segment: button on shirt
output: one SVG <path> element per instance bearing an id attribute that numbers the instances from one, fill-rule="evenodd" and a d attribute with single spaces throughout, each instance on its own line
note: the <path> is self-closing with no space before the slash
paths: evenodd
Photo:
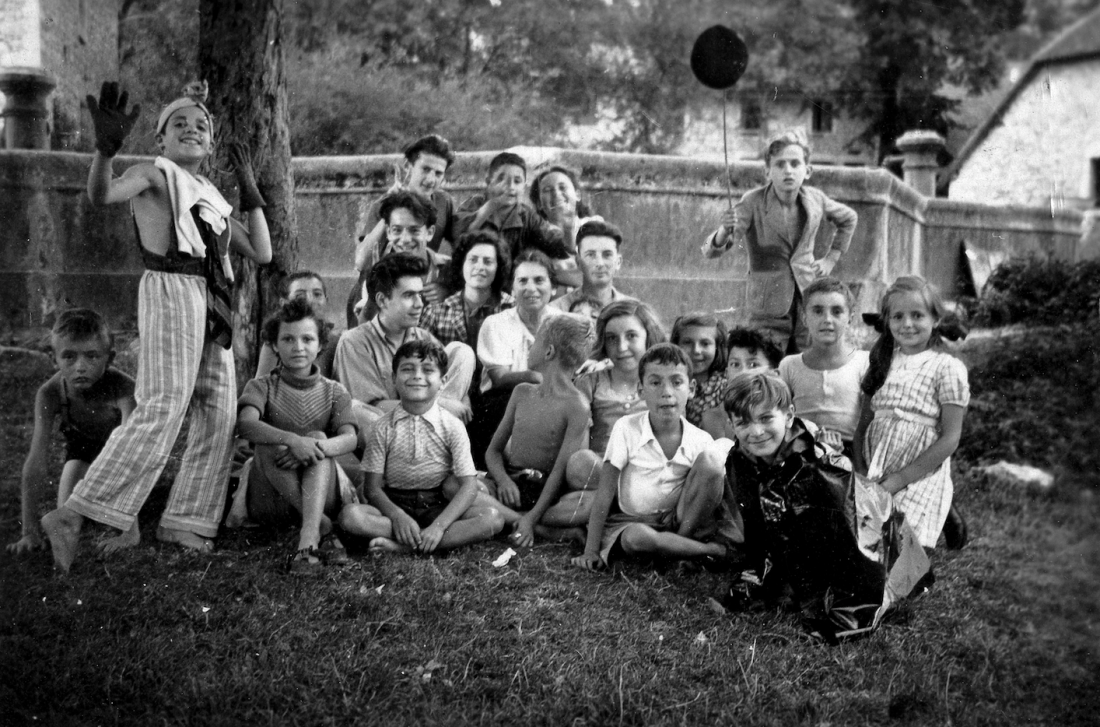
<path id="1" fill-rule="evenodd" d="M 709 434 L 681 418 L 683 431 L 681 444 L 671 459 L 666 458 L 650 424 L 648 411 L 621 418 L 612 429 L 604 460 L 619 469 L 621 473 L 618 486 L 618 503 L 621 511 L 628 516 L 643 516 L 671 512 L 676 508 L 684 482 L 696 458 L 713 440 Z"/>
<path id="2" fill-rule="evenodd" d="M 399 406 L 378 421 L 367 442 L 362 463 L 363 472 L 383 474 L 385 487 L 400 489 L 430 489 L 438 486 L 452 473 L 459 477 L 476 475 L 468 436 L 464 427 L 457 418 L 435 404 L 422 415 L 414 415 Z"/>

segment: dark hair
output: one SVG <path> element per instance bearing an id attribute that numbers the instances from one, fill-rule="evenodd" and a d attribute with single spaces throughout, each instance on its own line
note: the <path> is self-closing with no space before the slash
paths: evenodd
<path id="1" fill-rule="evenodd" d="M 595 296 L 589 295 L 579 295 L 570 302 L 568 312 L 572 313 L 577 312 L 582 305 L 587 305 L 597 311 L 602 310 L 602 303 Z"/>
<path id="2" fill-rule="evenodd" d="M 806 164 L 810 164 L 810 155 L 811 151 L 808 141 L 804 132 L 800 130 L 788 130 L 773 138 L 769 142 L 764 155 L 765 167 L 769 166 L 772 157 L 780 152 L 788 146 L 797 146 L 803 149 L 804 153 L 804 160 Z"/>
<path id="3" fill-rule="evenodd" d="M 687 327 L 715 327 L 715 358 L 708 370 L 707 374 L 724 373 L 728 360 L 728 332 L 725 323 L 712 313 L 701 311 L 695 311 L 683 315 L 675 319 L 670 336 L 670 341 L 674 344 L 679 344 L 681 335 Z"/>
<path id="4" fill-rule="evenodd" d="M 545 219 L 545 212 L 542 208 L 539 187 L 542 180 L 551 173 L 558 172 L 569 178 L 578 196 L 576 212 L 578 218 L 592 216 L 592 210 L 580 198 L 581 187 L 577 173 L 567 167 L 560 165 L 553 165 L 540 171 L 532 180 L 529 195 L 535 210 Z"/>
<path id="5" fill-rule="evenodd" d="M 404 277 L 418 277 L 423 279 L 428 273 L 428 265 L 424 259 L 407 253 L 395 253 L 386 256 L 373 265 L 368 274 L 367 283 L 368 299 L 373 301 L 380 292 L 386 299 L 391 296 L 399 280 Z"/>
<path id="6" fill-rule="evenodd" d="M 292 284 L 299 280 L 317 279 L 320 283 L 323 291 L 327 298 L 327 287 L 322 276 L 312 271 L 306 270 L 300 270 L 285 276 L 280 286 L 280 296 L 286 299 L 289 295 L 290 289 Z"/>
<path id="7" fill-rule="evenodd" d="M 936 287 L 922 278 L 915 276 L 905 276 L 899 278 L 887 288 L 883 296 L 880 308 L 882 332 L 869 354 L 870 365 L 861 385 L 862 391 L 869 397 L 874 395 L 884 383 L 889 372 L 894 352 L 895 342 L 889 326 L 890 310 L 889 305 L 891 296 L 901 293 L 916 293 L 922 296 L 930 314 L 937 319 L 937 324 L 945 318 L 946 310 L 941 295 Z M 938 348 L 942 343 L 942 338 L 937 325 L 934 324 L 929 342 L 929 348 Z"/>
<path id="8" fill-rule="evenodd" d="M 838 293 L 842 295 L 849 310 L 851 312 L 853 308 L 853 298 L 851 290 L 848 285 L 835 278 L 826 276 L 813 280 L 802 292 L 802 298 L 805 308 L 811 296 L 817 294 Z"/>
<path id="9" fill-rule="evenodd" d="M 513 262 L 512 271 L 512 281 L 514 284 L 514 276 L 520 265 L 524 263 L 532 263 L 540 265 L 544 267 L 551 279 L 553 275 L 553 265 L 549 257 L 541 251 L 533 248 L 529 248 L 521 253 Z"/>
<path id="10" fill-rule="evenodd" d="M 776 371 L 756 369 L 739 373 L 731 378 L 728 383 L 723 403 L 723 407 L 728 414 L 743 420 L 751 419 L 753 411 L 763 406 L 768 409 L 779 409 L 787 412 L 792 404 L 793 398 L 789 388 Z"/>
<path id="11" fill-rule="evenodd" d="M 500 168 L 504 166 L 516 166 L 522 169 L 526 178 L 527 168 L 526 162 L 520 155 L 510 152 L 501 152 L 491 159 L 487 175 L 487 182 L 491 180 L 495 172 Z"/>
<path id="12" fill-rule="evenodd" d="M 472 248 L 478 245 L 489 245 L 495 247 L 497 259 L 497 271 L 490 287 L 493 295 L 500 297 L 505 286 L 511 279 L 511 259 L 509 247 L 496 232 L 485 227 L 478 230 L 461 235 L 455 244 L 446 275 L 446 283 L 449 290 L 461 291 L 465 285 L 463 270 L 466 258 Z"/>
<path id="13" fill-rule="evenodd" d="M 665 342 L 650 346 L 643 355 L 639 363 L 639 379 L 644 378 L 645 370 L 648 365 L 682 365 L 686 368 L 686 372 L 690 376 L 692 368 L 691 361 L 685 352 L 678 346 L 672 343 Z"/>
<path id="14" fill-rule="evenodd" d="M 582 241 L 587 237 L 594 236 L 608 237 L 614 240 L 616 244 L 616 250 L 620 249 L 623 241 L 623 237 L 620 229 L 614 225 L 601 220 L 589 220 L 581 226 L 576 235 L 576 247 L 579 254 Z"/>
<path id="15" fill-rule="evenodd" d="M 317 314 L 309 302 L 297 299 L 291 299 L 281 306 L 263 323 L 262 332 L 262 339 L 273 348 L 277 345 L 279 332 L 282 325 L 296 322 L 310 318 L 314 320 L 317 327 L 319 344 L 322 348 L 326 345 L 328 337 L 328 328 L 326 320 Z"/>
<path id="16" fill-rule="evenodd" d="M 446 372 L 448 364 L 448 357 L 444 348 L 436 341 L 429 339 L 415 339 L 403 343 L 394 354 L 392 362 L 392 373 L 396 376 L 401 360 L 415 358 L 424 361 L 432 360 L 437 365 L 441 372 Z"/>
<path id="17" fill-rule="evenodd" d="M 104 318 L 96 311 L 85 308 L 74 308 L 62 312 L 56 320 L 51 332 L 52 338 L 67 337 L 76 340 L 84 340 L 90 338 L 99 338 L 110 351 L 114 345 L 113 335 Z"/>
<path id="18" fill-rule="evenodd" d="M 455 160 L 455 154 L 447 140 L 435 133 L 416 140 L 404 150 L 405 159 L 410 164 L 414 164 L 421 154 L 429 154 L 444 159 L 448 169 Z"/>
<path id="19" fill-rule="evenodd" d="M 641 301 L 633 300 L 621 300 L 612 302 L 602 309 L 596 323 L 596 339 L 594 343 L 592 354 L 593 358 L 609 358 L 604 346 L 604 338 L 607 326 L 611 321 L 617 318 L 631 316 L 637 318 L 645 330 L 646 334 L 646 349 L 650 348 L 657 344 L 666 342 L 666 337 L 663 329 L 653 309 L 647 304 Z"/>
<path id="20" fill-rule="evenodd" d="M 411 190 L 402 189 L 388 195 L 382 200 L 379 210 L 379 217 L 388 225 L 390 216 L 396 209 L 405 209 L 418 221 L 427 227 L 435 226 L 437 219 L 437 211 L 435 206 L 426 196 Z"/>
<path id="21" fill-rule="evenodd" d="M 592 325 L 589 319 L 579 315 L 566 313 L 564 314 L 551 316 L 542 323 L 536 335 L 545 337 L 546 344 L 553 346 L 563 368 L 569 371 L 575 370 L 585 359 L 585 353 L 589 348 L 592 335 Z"/>
<path id="22" fill-rule="evenodd" d="M 760 353 L 764 355 L 772 368 L 776 368 L 783 357 L 783 352 L 770 337 L 761 331 L 756 329 L 738 327 L 730 330 L 727 336 L 727 355 L 735 347 L 745 349 L 752 353 Z"/>

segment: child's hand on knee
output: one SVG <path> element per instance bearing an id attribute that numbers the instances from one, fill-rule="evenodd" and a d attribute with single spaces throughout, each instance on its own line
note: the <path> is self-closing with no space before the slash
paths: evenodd
<path id="1" fill-rule="evenodd" d="M 586 553 L 580 556 L 577 556 L 571 559 L 572 566 L 583 568 L 590 571 L 599 570 L 603 568 L 603 563 L 598 554 L 592 555 Z"/>
<path id="2" fill-rule="evenodd" d="M 517 507 L 520 503 L 520 495 L 518 487 L 509 477 L 503 481 L 497 484 L 497 499 L 506 506 L 513 508 Z"/>
<path id="3" fill-rule="evenodd" d="M 308 437 L 296 436 L 287 443 L 288 452 L 299 465 L 304 467 L 313 465 L 325 458 L 325 456 L 318 440 Z"/>
<path id="4" fill-rule="evenodd" d="M 432 553 L 438 546 L 445 532 L 446 529 L 434 523 L 420 532 L 420 552 L 426 554 Z"/>
<path id="5" fill-rule="evenodd" d="M 394 538 L 401 544 L 414 549 L 418 549 L 421 545 L 422 541 L 422 535 L 419 526 L 413 518 L 402 510 L 395 518 L 391 520 Z"/>
<path id="6" fill-rule="evenodd" d="M 17 541 L 6 546 L 7 552 L 15 556 L 19 556 L 43 549 L 44 543 L 42 539 L 36 535 L 25 535 Z"/>

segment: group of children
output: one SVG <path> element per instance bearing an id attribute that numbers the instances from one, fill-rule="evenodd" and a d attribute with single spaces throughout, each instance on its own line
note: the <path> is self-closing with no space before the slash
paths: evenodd
<path id="1" fill-rule="evenodd" d="M 503 532 L 520 547 L 541 538 L 584 543 L 576 567 L 601 568 L 618 556 L 634 554 L 732 563 L 760 549 L 759 530 L 773 504 L 760 498 L 763 484 L 790 461 L 819 451 L 876 481 L 904 512 L 923 547 L 934 547 L 951 510 L 950 456 L 957 447 L 968 398 L 966 368 L 940 346 L 946 310 L 935 288 L 918 277 L 899 278 L 882 296 L 880 337 L 869 353 L 853 348 L 846 332 L 855 312 L 848 286 L 828 276 L 847 240 L 822 261 L 805 256 L 806 225 L 820 222 L 819 206 L 849 238 L 854 219 L 821 193 L 803 188 L 808 151 L 797 138 L 769 149 L 769 185 L 741 201 L 764 212 L 730 213 L 704 250 L 725 250 L 737 240 L 764 250 L 785 244 L 791 287 L 781 343 L 790 350 L 803 327 L 808 346 L 784 358 L 771 329 L 728 329 L 714 314 L 702 312 L 677 317 L 668 339 L 651 306 L 615 292 L 560 304 L 591 311 L 545 316 L 526 355 L 529 375 L 515 385 L 478 471 L 465 424 L 474 366 L 464 343 L 443 344 L 418 327 L 434 257 L 419 255 L 436 233 L 436 213 L 450 214 L 454 204 L 424 203 L 400 189 L 379 204 L 373 244 L 396 247 L 363 272 L 378 314 L 335 341 L 325 314 L 327 291 L 319 275 L 303 272 L 288 277 L 281 306 L 265 326 L 260 370 L 237 398 L 215 289 L 225 288 L 229 248 L 263 263 L 272 256 L 260 196 L 245 149 L 233 151 L 248 228 L 230 217 L 228 204 L 197 171 L 211 150 L 212 120 L 201 100 L 186 96 L 166 108 L 157 126 L 164 156 L 111 179 L 110 161 L 137 117 L 110 83 L 97 101 L 89 96 L 98 141 L 88 191 L 94 202 L 131 202 L 147 271 L 142 280 L 139 320 L 141 347 L 137 384 L 110 367 L 112 342 L 103 320 L 89 310 L 68 311 L 54 325 L 53 346 L 59 371 L 37 393 L 34 437 L 24 470 L 23 536 L 8 549 L 20 553 L 43 545 L 34 521 L 51 426 L 59 418 L 69 447 L 55 510 L 41 520 L 58 566 L 67 570 L 76 554 L 82 519 L 88 516 L 123 532 L 100 546 L 107 552 L 138 542 L 135 516 L 160 472 L 186 411 L 193 415 L 188 447 L 157 537 L 199 550 L 209 549 L 225 504 L 233 432 L 251 448 L 251 462 L 239 496 L 252 520 L 300 527 L 289 570 L 304 574 L 349 560 L 340 536 L 363 539 L 371 551 L 431 553 L 495 537 Z M 520 201 L 526 168 L 508 156 L 490 174 L 491 197 L 477 203 L 474 224 L 495 218 L 510 246 L 521 249 L 527 234 L 556 252 L 563 232 L 534 220 Z M 358 347 L 373 350 L 377 392 L 357 392 Z M 606 250 L 594 244 L 596 269 L 618 268 L 618 240 L 609 238 Z M 421 170 L 435 193 L 450 158 Z M 793 216 L 768 212 L 772 204 L 795 204 Z M 957 532 L 947 544 L 960 547 L 966 535 Z M 814 204 L 797 207 L 801 194 Z"/>

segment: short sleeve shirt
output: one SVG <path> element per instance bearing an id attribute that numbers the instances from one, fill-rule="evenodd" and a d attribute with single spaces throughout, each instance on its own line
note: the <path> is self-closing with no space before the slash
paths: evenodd
<path id="1" fill-rule="evenodd" d="M 476 475 L 469 438 L 462 423 L 455 417 L 435 404 L 424 415 L 411 414 L 401 407 L 397 407 L 379 420 L 367 442 L 362 463 L 363 472 L 382 474 L 385 487 L 400 489 L 429 489 L 437 487 L 451 474 L 460 477 Z"/>
<path id="2" fill-rule="evenodd" d="M 340 427 L 347 424 L 357 428 L 356 420 L 352 412 L 351 396 L 340 383 L 320 376 L 315 366 L 312 373 L 305 377 L 298 377 L 280 368 L 266 376 L 248 381 L 238 401 L 238 411 L 247 405 L 258 409 L 262 421 L 281 430 L 303 436 L 312 431 L 322 431 L 331 436 L 336 434 Z"/>
<path id="3" fill-rule="evenodd" d="M 504 367 L 513 372 L 527 371 L 527 356 L 534 341 L 534 336 L 520 318 L 516 307 L 487 317 L 482 325 L 477 344 L 477 357 L 485 368 L 482 375 L 481 391 L 485 392 L 492 388 L 492 382 L 487 370 L 491 367 Z M 548 316 L 561 315 L 561 311 L 547 306 L 545 309 Z"/>
<path id="4" fill-rule="evenodd" d="M 684 482 L 697 457 L 713 440 L 710 435 L 681 418 L 683 431 L 681 443 L 671 460 L 666 457 L 652 430 L 648 411 L 622 417 L 613 427 L 605 455 L 604 461 L 619 469 L 618 502 L 620 510 L 628 516 L 642 516 L 667 513 L 674 510 L 680 497 Z"/>

